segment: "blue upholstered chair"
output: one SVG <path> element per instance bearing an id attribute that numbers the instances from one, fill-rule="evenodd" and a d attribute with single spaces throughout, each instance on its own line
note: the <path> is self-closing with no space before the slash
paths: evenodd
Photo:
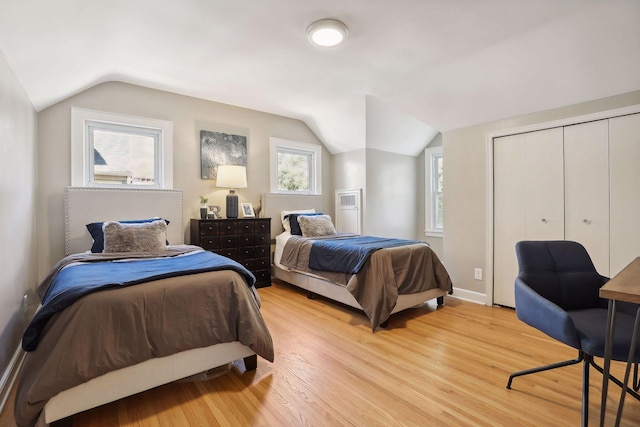
<path id="1" fill-rule="evenodd" d="M 585 248 L 580 243 L 569 241 L 521 241 L 516 244 L 516 252 L 520 271 L 515 281 L 515 301 L 517 318 L 555 339 L 578 350 L 578 358 L 522 371 L 511 374 L 507 386 L 509 390 L 515 377 L 580 363 L 583 363 L 582 409 L 582 426 L 588 424 L 589 370 L 591 365 L 602 373 L 603 369 L 594 362 L 594 357 L 604 357 L 608 300 L 599 298 L 599 288 L 610 279 L 598 274 Z M 611 360 L 627 361 L 637 305 L 618 302 Z M 637 364 L 640 360 L 640 342 L 635 352 L 634 390 L 628 389 L 628 393 L 640 400 L 637 390 Z M 622 388 L 622 382 L 611 376 L 612 381 Z"/>

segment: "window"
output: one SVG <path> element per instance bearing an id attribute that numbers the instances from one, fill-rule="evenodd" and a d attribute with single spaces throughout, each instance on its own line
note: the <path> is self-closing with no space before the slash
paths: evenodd
<path id="1" fill-rule="evenodd" d="M 425 149 L 425 186 L 426 190 L 425 201 L 425 219 L 426 235 L 440 236 L 443 232 L 443 165 L 442 146 Z"/>
<path id="2" fill-rule="evenodd" d="M 321 146 L 275 138 L 270 138 L 271 170 L 271 193 L 321 194 L 322 171 L 321 162 Z"/>
<path id="3" fill-rule="evenodd" d="M 72 108 L 72 186 L 120 187 L 133 188 L 141 187 L 148 188 L 172 188 L 172 123 L 167 121 L 120 115 L 95 111 Z"/>

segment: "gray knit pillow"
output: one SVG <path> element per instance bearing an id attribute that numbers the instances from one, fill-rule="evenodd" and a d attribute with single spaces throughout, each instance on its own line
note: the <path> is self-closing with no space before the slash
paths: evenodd
<path id="1" fill-rule="evenodd" d="M 315 216 L 299 216 L 298 221 L 303 237 L 317 237 L 337 234 L 335 228 L 329 215 L 319 215 Z"/>
<path id="2" fill-rule="evenodd" d="M 165 220 L 158 220 L 146 223 L 132 223 L 130 224 L 111 221 L 103 223 L 104 241 L 104 252 L 142 252 L 161 251 L 166 250 L 166 232 L 167 226 Z"/>

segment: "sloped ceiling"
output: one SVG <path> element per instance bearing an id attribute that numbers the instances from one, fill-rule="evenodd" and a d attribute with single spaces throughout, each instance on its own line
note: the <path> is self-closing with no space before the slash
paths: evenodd
<path id="1" fill-rule="evenodd" d="M 640 2 L 636 0 L 338 0 L 307 1 L 291 0 L 109 0 L 4 1 L 0 9 L 0 49 L 38 111 L 96 84 L 113 80 L 127 82 L 304 120 L 333 154 L 368 147 L 395 152 L 414 153 L 424 147 L 433 133 L 618 94 L 640 89 Z M 305 30 L 310 23 L 323 18 L 341 19 L 350 29 L 347 42 L 336 48 L 317 48 L 307 42 Z"/>

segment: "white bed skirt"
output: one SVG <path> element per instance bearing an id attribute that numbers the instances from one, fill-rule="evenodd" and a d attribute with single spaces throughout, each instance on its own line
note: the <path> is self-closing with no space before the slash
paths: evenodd
<path id="1" fill-rule="evenodd" d="M 274 276 L 279 279 L 313 293 L 355 308 L 361 310 L 363 309 L 346 287 L 320 278 L 284 268 L 278 265 L 273 265 Z M 429 300 L 440 297 L 443 297 L 448 293 L 444 290 L 437 288 L 417 293 L 399 295 L 396 304 L 391 313 L 392 314 L 420 305 Z"/>
<path id="2" fill-rule="evenodd" d="M 61 392 L 49 400 L 43 411 L 44 421 L 48 424 L 86 410 L 91 409 L 146 390 L 200 373 L 244 358 L 255 354 L 250 348 L 238 342 L 229 342 L 185 351 L 161 358 L 151 359 L 141 363 L 114 371 L 108 373 L 72 388 Z"/>

